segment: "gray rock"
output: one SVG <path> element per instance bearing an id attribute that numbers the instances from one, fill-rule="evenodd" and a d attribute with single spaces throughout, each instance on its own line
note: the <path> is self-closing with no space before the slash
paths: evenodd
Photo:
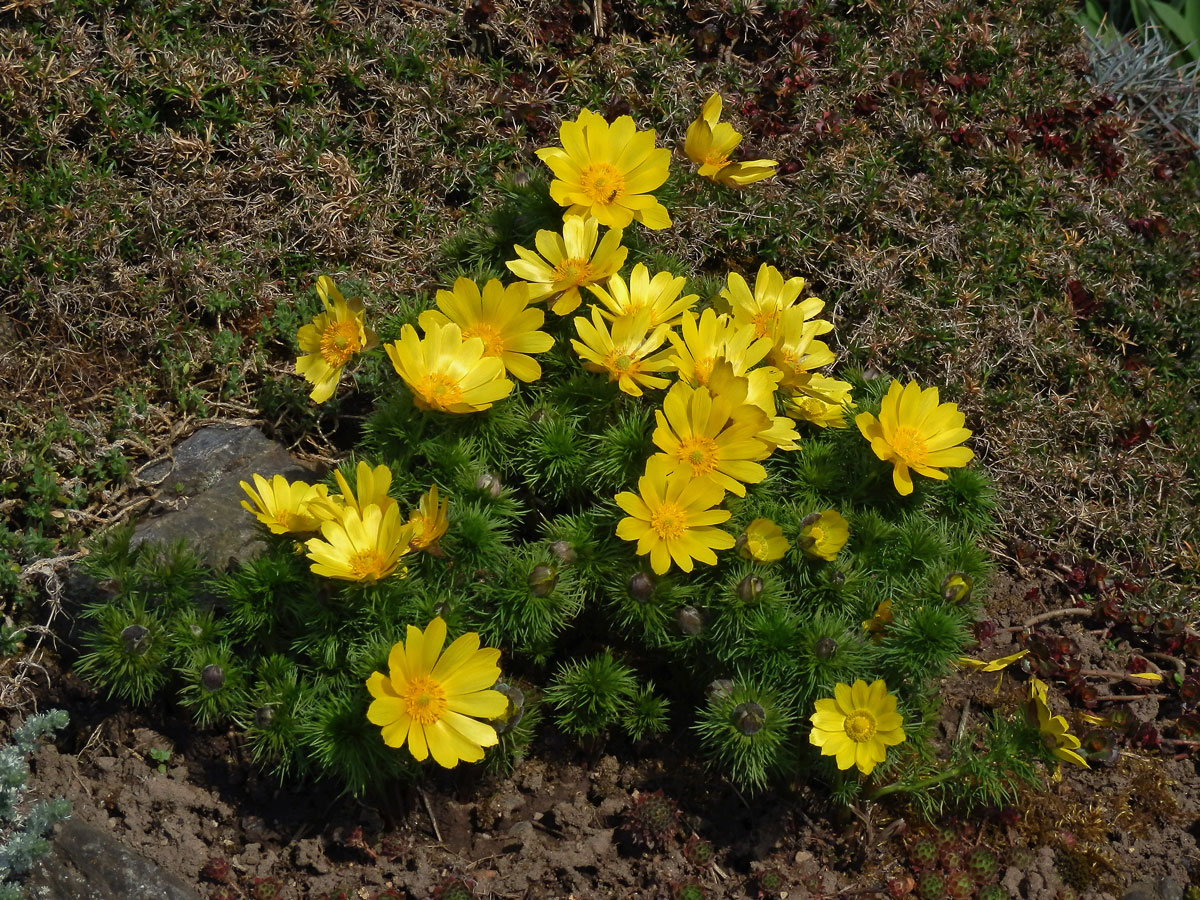
<path id="1" fill-rule="evenodd" d="M 185 539 L 211 567 L 224 568 L 232 562 L 246 561 L 261 552 L 264 547 L 255 518 L 239 506 L 246 497 L 238 482 L 251 482 L 255 472 L 267 478 L 280 473 L 290 480 L 313 480 L 316 476 L 278 444 L 270 440 L 255 426 L 213 425 L 196 432 L 176 447 L 171 458 L 150 463 L 138 475 L 139 482 L 157 489 L 157 515 L 141 522 L 134 531 L 133 545 L 148 541 L 169 543 Z"/>
<path id="2" fill-rule="evenodd" d="M 1184 894 L 1184 886 L 1180 883 L 1167 876 L 1163 876 L 1157 880 L 1156 887 L 1160 900 L 1183 900 Z"/>
<path id="3" fill-rule="evenodd" d="M 25 886 L 26 896 L 32 900 L 202 900 L 199 894 L 179 879 L 124 846 L 110 834 L 70 818 L 60 826 L 52 842 L 50 855 L 35 865 Z"/>
<path id="4" fill-rule="evenodd" d="M 1122 900 L 1159 900 L 1159 893 L 1153 883 L 1147 882 L 1140 882 L 1131 886 L 1122 897 Z"/>

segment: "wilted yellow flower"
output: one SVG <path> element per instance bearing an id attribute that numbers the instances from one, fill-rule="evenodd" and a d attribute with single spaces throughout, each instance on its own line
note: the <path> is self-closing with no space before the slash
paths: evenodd
<path id="1" fill-rule="evenodd" d="M 690 125 L 686 135 L 684 150 L 688 158 L 699 167 L 698 173 L 702 176 L 730 187 L 740 187 L 773 176 L 776 172 L 777 161 L 764 159 L 742 162 L 731 162 L 729 156 L 742 140 L 742 135 L 730 125 L 719 121 L 722 108 L 722 100 L 719 94 L 713 93 L 704 104 L 700 116 Z"/>
<path id="2" fill-rule="evenodd" d="M 238 483 L 254 504 L 254 508 L 245 500 L 241 500 L 241 506 L 252 514 L 274 534 L 313 532 L 319 529 L 320 518 L 312 508 L 326 497 L 327 490 L 324 485 L 313 486 L 302 481 L 288 482 L 284 475 L 276 474 L 269 482 L 262 476 L 256 473 L 252 475 L 256 490 L 243 480 Z"/>
<path id="3" fill-rule="evenodd" d="M 553 345 L 553 337 L 539 330 L 545 321 L 545 314 L 541 309 L 529 308 L 528 287 L 520 281 L 505 287 L 496 279 L 488 280 L 481 293 L 477 284 L 469 278 L 457 278 L 452 291 L 438 290 L 436 300 L 440 311 L 426 310 L 419 317 L 419 325 L 428 334 L 449 322 L 459 325 L 463 342 L 477 337 L 483 341 L 485 356 L 502 360 L 506 372 L 519 380 L 527 382 L 537 380 L 541 374 L 540 364 L 527 354 L 545 352 Z"/>
<path id="4" fill-rule="evenodd" d="M 486 722 L 504 714 L 509 699 L 492 688 L 500 676 L 499 649 L 481 648 L 479 635 L 471 631 L 460 636 L 442 652 L 447 630 L 445 621 L 439 617 L 432 620 L 424 632 L 409 624 L 406 643 L 395 643 L 388 657 L 388 675 L 375 671 L 365 683 L 373 699 L 366 714 L 371 723 L 381 727 L 383 740 L 388 746 L 398 748 L 407 743 L 411 755 L 420 762 L 432 755 L 437 764 L 453 769 L 459 761 L 476 762 L 484 757 L 484 748 L 498 744 L 495 728 Z"/>
<path id="5" fill-rule="evenodd" d="M 779 526 L 769 519 L 760 517 L 751 521 L 737 541 L 736 546 L 741 557 L 763 563 L 777 562 L 784 556 L 790 545 Z"/>
<path id="6" fill-rule="evenodd" d="M 690 384 L 707 385 L 715 365 L 722 360 L 728 361 L 733 375 L 741 376 L 764 359 L 771 348 L 771 342 L 768 338 L 755 339 L 753 326 L 734 327 L 728 315 L 718 315 L 713 309 L 709 308 L 702 311 L 698 318 L 691 310 L 684 313 L 679 323 L 679 335 L 672 331 L 667 335 L 675 351 L 670 360 L 677 369 L 681 379 Z"/>
<path id="7" fill-rule="evenodd" d="M 313 561 L 311 572 L 335 579 L 372 583 L 395 572 L 400 559 L 409 552 L 409 545 L 415 531 L 415 526 L 400 522 L 398 506 L 392 505 L 385 510 L 376 505 L 369 505 L 360 513 L 352 508 L 343 509 L 339 519 L 324 521 L 321 526 L 321 537 L 307 540 L 308 558 Z"/>
<path id="8" fill-rule="evenodd" d="M 504 378 L 504 364 L 500 358 L 484 356 L 485 346 L 480 337 L 463 340 L 460 327 L 452 322 L 428 330 L 423 339 L 410 324 L 403 327 L 400 340 L 386 345 L 385 349 L 397 372 L 412 392 L 417 408 L 452 413 L 470 413 L 485 410 L 512 391 L 512 382 Z"/>
<path id="9" fill-rule="evenodd" d="M 957 659 L 957 664 L 980 672 L 992 672 L 1001 671 L 1028 654 L 1030 650 L 1024 650 L 1014 654 L 989 661 L 985 661 L 963 656 Z"/>
<path id="10" fill-rule="evenodd" d="M 303 326 L 297 332 L 298 345 L 305 354 L 297 359 L 295 370 L 314 386 L 309 397 L 315 402 L 321 403 L 330 398 L 336 389 L 344 367 L 354 355 L 373 348 L 378 342 L 375 332 L 365 326 L 365 311 L 360 299 L 346 300 L 330 277 L 322 275 L 317 279 L 317 293 L 326 311 L 317 315 L 311 323 Z"/>
<path id="11" fill-rule="evenodd" d="M 621 116 L 610 125 L 603 117 L 584 109 L 576 121 L 564 121 L 560 129 L 561 148 L 545 148 L 536 152 L 556 176 L 550 186 L 550 195 L 555 202 L 567 207 L 566 216 L 594 216 L 601 224 L 611 228 L 623 228 L 635 219 L 652 230 L 670 227 L 671 221 L 666 208 L 649 193 L 660 187 L 668 177 L 670 150 L 655 147 L 655 131 L 638 131 L 631 116 Z"/>
<path id="12" fill-rule="evenodd" d="M 869 685 L 859 678 L 852 686 L 841 683 L 835 685 L 833 698 L 817 699 L 811 721 L 810 743 L 821 748 L 822 756 L 835 756 L 838 769 L 843 770 L 856 766 L 862 775 L 869 775 L 875 766 L 886 758 L 887 747 L 905 742 L 902 717 L 896 710 L 896 697 L 888 692 L 884 680 L 878 680 Z"/>
<path id="13" fill-rule="evenodd" d="M 805 279 L 798 276 L 784 280 L 782 274 L 774 267 L 763 263 L 758 271 L 753 292 L 744 278 L 739 273 L 730 273 L 727 279 L 727 285 L 720 294 L 730 304 L 734 324 L 740 327 L 748 324 L 754 326 L 756 338 L 769 337 L 774 339 L 779 326 L 780 314 L 798 304 L 803 311 L 801 318 L 805 320 L 812 318 L 823 308 L 823 302 L 814 297 L 799 303 L 799 298 L 806 285 Z"/>
<path id="14" fill-rule="evenodd" d="M 410 512 L 409 521 L 415 528 L 414 535 L 410 541 L 410 547 L 415 550 L 424 550 L 437 555 L 437 542 L 448 530 L 448 518 L 449 500 L 445 499 L 439 504 L 439 495 L 437 485 L 433 484 L 427 492 L 421 496 L 417 510 Z"/>
<path id="15" fill-rule="evenodd" d="M 652 440 L 665 454 L 675 468 L 697 478 L 707 476 L 723 488 L 739 496 L 745 496 L 745 484 L 757 484 L 766 477 L 766 470 L 758 461 L 770 455 L 770 448 L 754 437 L 765 423 L 765 417 L 757 408 L 725 396 L 713 396 L 704 388 L 678 383 L 671 388 L 663 402 L 663 409 L 655 413 L 657 425 Z"/>
<path id="16" fill-rule="evenodd" d="M 1065 717 L 1052 715 L 1046 702 L 1044 692 L 1035 692 L 1031 690 L 1031 702 L 1039 730 L 1045 743 L 1055 757 L 1085 768 L 1091 768 L 1083 756 L 1075 751 L 1081 746 L 1080 739 L 1070 733 L 1069 724 Z M 1056 781 L 1060 776 L 1056 772 Z"/>
<path id="17" fill-rule="evenodd" d="M 663 324 L 673 325 L 692 307 L 698 298 L 696 294 L 680 295 L 686 283 L 686 278 L 659 271 L 651 280 L 648 268 L 640 263 L 634 266 L 628 283 L 617 273 L 607 281 L 607 289 L 596 285 L 589 285 L 588 289 L 602 302 L 601 314 L 610 319 L 635 316 L 643 310 L 650 310 L 649 326 L 653 328 Z"/>
<path id="18" fill-rule="evenodd" d="M 854 419 L 860 431 L 871 443 L 872 449 L 880 459 L 893 464 L 893 481 L 900 495 L 910 495 L 914 489 L 909 468 L 923 475 L 941 480 L 948 478 L 941 468 L 965 466 L 973 457 L 973 452 L 962 444 L 973 432 L 963 427 L 965 418 L 954 403 L 939 403 L 938 390 L 935 386 L 922 390 L 914 381 L 905 386 L 894 380 L 882 402 L 879 418 L 867 412 L 861 413 Z"/>
<path id="19" fill-rule="evenodd" d="M 804 519 L 801 531 L 800 545 L 805 553 L 832 562 L 848 540 L 849 530 L 847 521 L 835 509 L 828 509 L 818 513 L 811 514 Z"/>
<path id="20" fill-rule="evenodd" d="M 889 599 L 879 603 L 872 618 L 868 620 L 864 620 L 862 624 L 863 628 L 870 636 L 873 642 L 881 641 L 888 626 L 894 621 L 893 606 L 893 601 Z"/>
<path id="21" fill-rule="evenodd" d="M 620 228 L 608 230 L 597 246 L 599 223 L 594 217 L 567 216 L 561 234 L 541 229 L 535 239 L 536 253 L 519 246 L 513 248 L 520 258 L 506 262 L 508 269 L 528 283 L 531 301 L 546 299 L 554 313 L 564 316 L 574 311 L 581 303 L 580 288 L 605 281 L 621 269 L 629 252 L 621 243 L 623 232 Z"/>
<path id="22" fill-rule="evenodd" d="M 572 346 L 583 361 L 584 368 L 594 372 L 607 373 L 610 381 L 617 381 L 621 390 L 634 396 L 641 396 L 644 388 L 664 388 L 670 383 L 669 379 L 652 373 L 669 371 L 671 367 L 666 350 L 659 350 L 666 340 L 668 328 L 665 324 L 650 330 L 650 310 L 644 310 L 635 316 L 613 320 L 610 332 L 598 308 L 593 306 L 591 310 L 591 321 L 579 316 L 573 320 L 581 341 L 571 340 Z"/>
<path id="23" fill-rule="evenodd" d="M 617 524 L 617 536 L 624 540 L 637 542 L 637 555 L 650 555 L 651 567 L 656 574 L 666 574 L 673 560 L 684 572 L 691 572 L 696 561 L 711 565 L 716 563 L 715 550 L 730 549 L 736 541 L 733 536 L 713 526 L 728 520 L 730 511 L 715 508 L 724 497 L 724 490 L 708 478 L 692 478 L 688 473 L 675 469 L 665 457 L 656 454 L 647 462 L 646 471 L 637 484 L 639 493 L 623 492 L 616 495 L 615 501 L 628 515 Z"/>

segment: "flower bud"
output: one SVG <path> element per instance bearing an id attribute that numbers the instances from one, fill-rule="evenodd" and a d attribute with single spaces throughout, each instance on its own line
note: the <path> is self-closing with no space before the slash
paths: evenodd
<path id="1" fill-rule="evenodd" d="M 748 604 L 755 603 L 764 590 L 764 582 L 762 578 L 756 575 L 748 575 L 741 580 L 737 586 L 737 594 L 739 598 L 743 603 Z"/>
<path id="2" fill-rule="evenodd" d="M 732 680 L 728 679 L 716 679 L 709 684 L 707 691 L 707 696 L 710 702 L 716 703 L 727 698 L 731 695 L 734 685 Z"/>
<path id="3" fill-rule="evenodd" d="M 695 607 L 685 606 L 678 609 L 675 616 L 679 629 L 684 635 L 691 636 L 700 634 L 703 629 L 703 620 L 700 612 Z"/>
<path id="4" fill-rule="evenodd" d="M 740 704 L 733 709 L 731 716 L 731 722 L 740 733 L 745 736 L 752 736 L 760 732 L 765 723 L 765 711 L 761 705 L 751 700 Z"/>
<path id="5" fill-rule="evenodd" d="M 827 661 L 833 658 L 837 651 L 837 644 L 836 640 L 828 636 L 820 638 L 816 643 L 814 650 L 816 656 L 822 660 Z"/>
<path id="6" fill-rule="evenodd" d="M 558 560 L 565 564 L 570 564 L 576 561 L 577 554 L 571 543 L 565 540 L 559 540 L 550 544 L 549 550 Z"/>
<path id="7" fill-rule="evenodd" d="M 640 572 L 635 574 L 629 579 L 628 586 L 628 590 L 631 597 L 639 603 L 647 603 L 653 595 L 655 587 L 655 580 L 648 574 Z"/>
<path id="8" fill-rule="evenodd" d="M 139 624 L 131 624 L 123 629 L 120 636 L 124 650 L 127 654 L 140 656 L 145 654 L 149 648 L 149 642 L 150 630 Z"/>
<path id="9" fill-rule="evenodd" d="M 198 638 L 203 637 L 203 628 L 198 624 L 194 623 L 190 625 L 188 630 L 193 637 Z"/>
<path id="10" fill-rule="evenodd" d="M 492 473 L 486 473 L 478 477 L 475 487 L 487 494 L 493 499 L 498 499 L 501 494 L 503 486 L 499 477 Z"/>
<path id="11" fill-rule="evenodd" d="M 546 597 L 554 590 L 558 579 L 558 574 L 552 567 L 545 565 L 538 565 L 528 574 L 528 582 L 531 593 L 536 597 Z"/>
<path id="12" fill-rule="evenodd" d="M 220 666 L 215 664 L 209 664 L 202 669 L 201 678 L 201 683 L 204 689 L 210 692 L 214 692 L 220 689 L 225 682 L 225 674 Z"/>
<path id="13" fill-rule="evenodd" d="M 516 687 L 503 682 L 497 682 L 492 689 L 502 694 L 508 699 L 508 704 L 504 712 L 496 719 L 491 722 L 498 736 L 515 728 L 523 718 L 525 698 L 523 691 Z"/>
<path id="14" fill-rule="evenodd" d="M 941 585 L 942 596 L 948 602 L 961 605 L 967 602 L 971 597 L 973 586 L 973 579 L 962 573 L 954 572 L 947 575 Z"/>
<path id="15" fill-rule="evenodd" d="M 268 728 L 274 721 L 276 715 L 274 705 L 267 704 L 257 708 L 254 715 L 255 725 L 259 728 Z"/>

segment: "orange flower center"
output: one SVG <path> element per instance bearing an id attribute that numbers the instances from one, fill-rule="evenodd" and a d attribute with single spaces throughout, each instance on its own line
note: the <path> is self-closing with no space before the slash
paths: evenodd
<path id="1" fill-rule="evenodd" d="M 652 514 L 650 520 L 650 526 L 661 540 L 676 540 L 682 537 L 687 527 L 687 519 L 686 512 L 677 504 L 668 501 L 660 505 Z"/>
<path id="2" fill-rule="evenodd" d="M 593 203 L 601 205 L 611 205 L 625 191 L 625 178 L 617 168 L 607 162 L 594 162 L 583 168 L 580 177 L 581 190 Z"/>
<path id="3" fill-rule="evenodd" d="M 432 725 L 443 717 L 447 707 L 447 699 L 445 691 L 441 684 L 428 676 L 418 676 L 411 679 L 400 695 L 405 711 L 418 723 L 424 726 Z"/>
<path id="4" fill-rule="evenodd" d="M 339 368 L 345 365 L 351 357 L 362 349 L 357 322 L 350 320 L 332 322 L 321 334 L 320 353 L 325 362 L 332 367 Z"/>
<path id="5" fill-rule="evenodd" d="M 708 166 L 714 166 L 723 168 L 729 164 L 728 154 L 718 154 L 710 152 L 705 155 L 703 165 Z"/>
<path id="6" fill-rule="evenodd" d="M 605 356 L 603 364 L 610 373 L 612 380 L 625 376 L 635 376 L 640 373 L 640 366 L 639 361 L 630 356 L 624 348 L 615 348 Z"/>
<path id="7" fill-rule="evenodd" d="M 774 308 L 766 307 L 761 309 L 752 316 L 750 320 L 755 328 L 755 338 L 769 337 L 773 335 L 777 325 L 778 319 L 778 313 Z"/>
<path id="8" fill-rule="evenodd" d="M 697 384 L 707 386 L 716 361 L 714 357 L 705 357 L 700 359 L 696 359 L 694 363 L 695 376 Z"/>
<path id="9" fill-rule="evenodd" d="M 877 728 L 874 716 L 866 710 L 859 710 L 846 717 L 844 728 L 846 735 L 853 740 L 861 743 L 869 740 L 875 735 Z"/>
<path id="10" fill-rule="evenodd" d="M 715 441 L 707 437 L 693 435 L 682 440 L 675 452 L 676 458 L 687 463 L 691 468 L 694 477 L 699 477 L 713 471 L 716 467 L 719 448 Z"/>
<path id="11" fill-rule="evenodd" d="M 585 258 L 569 258 L 562 261 L 553 271 L 553 284 L 568 287 L 578 287 L 589 283 L 592 279 L 592 267 L 590 261 Z"/>
<path id="12" fill-rule="evenodd" d="M 387 558 L 374 549 L 370 549 L 357 552 L 348 559 L 348 568 L 357 580 L 366 581 L 375 581 L 389 574 L 393 567 Z"/>
<path id="13" fill-rule="evenodd" d="M 917 430 L 909 426 L 899 426 L 894 431 L 888 442 L 895 453 L 908 465 L 925 465 L 928 457 L 928 452 L 924 438 Z"/>
<path id="14" fill-rule="evenodd" d="M 454 380 L 444 373 L 432 372 L 425 376 L 415 387 L 415 392 L 428 406 L 440 409 L 446 409 L 461 402 L 463 398 L 462 390 Z"/>
<path id="15" fill-rule="evenodd" d="M 474 336 L 481 339 L 484 345 L 484 356 L 491 357 L 500 357 L 505 351 L 504 339 L 500 331 L 490 324 L 477 322 L 462 331 L 463 342 Z"/>

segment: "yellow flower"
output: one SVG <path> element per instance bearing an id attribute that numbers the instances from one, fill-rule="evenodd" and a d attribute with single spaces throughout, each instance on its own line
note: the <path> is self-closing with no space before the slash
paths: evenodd
<path id="1" fill-rule="evenodd" d="M 684 152 L 689 159 L 700 167 L 698 173 L 702 176 L 730 187 L 740 187 L 773 176 L 777 165 L 776 161 L 764 159 L 742 162 L 730 162 L 729 156 L 742 140 L 742 135 L 727 123 L 719 122 L 723 102 L 719 94 L 713 93 L 704 104 L 700 116 L 690 125 L 685 138 Z"/>
<path id="2" fill-rule="evenodd" d="M 1070 733 L 1068 723 L 1065 717 L 1052 715 L 1043 696 L 1035 695 L 1032 700 L 1039 730 L 1045 743 L 1054 757 L 1090 769 L 1089 765 L 1082 755 L 1075 752 L 1081 745 L 1080 739 Z M 1056 781 L 1061 776 L 1056 774 Z"/>
<path id="3" fill-rule="evenodd" d="M 655 131 L 637 131 L 631 116 L 621 116 L 610 125 L 603 117 L 584 109 L 576 121 L 564 121 L 560 129 L 561 148 L 541 148 L 536 154 L 552 171 L 555 177 L 550 186 L 551 197 L 557 203 L 568 208 L 565 215 L 593 216 L 604 226 L 622 229 L 635 219 L 650 229 L 670 228 L 671 221 L 666 208 L 649 193 L 660 187 L 668 177 L 670 150 L 655 147 Z"/>
<path id="4" fill-rule="evenodd" d="M 375 332 L 365 326 L 365 311 L 360 299 L 346 300 L 330 277 L 322 275 L 317 279 L 317 292 L 326 312 L 317 315 L 311 323 L 301 327 L 297 334 L 298 345 L 305 354 L 297 359 L 294 370 L 314 386 L 309 397 L 315 402 L 321 403 L 329 399 L 337 388 L 344 367 L 353 356 L 376 346 L 378 340 Z"/>
<path id="5" fill-rule="evenodd" d="M 485 346 L 482 339 L 477 337 L 464 340 L 459 326 L 452 322 L 427 330 L 423 339 L 410 324 L 403 327 L 400 340 L 386 345 L 385 349 L 397 372 L 411 390 L 418 408 L 453 413 L 471 413 L 486 409 L 512 391 L 512 382 L 504 378 L 504 363 L 500 358 L 484 356 Z"/>
<path id="6" fill-rule="evenodd" d="M 514 250 L 520 258 L 506 262 L 508 269 L 528 283 L 530 300 L 549 299 L 551 311 L 563 317 L 574 311 L 581 303 L 580 288 L 605 281 L 621 269 L 629 251 L 621 245 L 622 229 L 610 229 L 597 244 L 599 222 L 593 217 L 567 216 L 561 235 L 547 230 L 538 231 L 535 241 L 537 253 L 515 245 Z"/>
<path id="7" fill-rule="evenodd" d="M 721 296 L 730 304 L 734 324 L 740 327 L 749 324 L 754 326 L 756 338 L 769 337 L 774 340 L 779 324 L 779 318 L 782 312 L 797 305 L 800 296 L 806 285 L 805 279 L 799 276 L 784 280 L 781 273 L 773 267 L 763 263 L 758 271 L 753 293 L 743 277 L 737 273 L 730 273 L 727 280 L 727 287 L 721 290 Z M 801 318 L 809 319 L 823 308 L 823 302 L 816 298 L 810 298 L 798 304 L 804 313 Z"/>
<path id="8" fill-rule="evenodd" d="M 989 661 L 985 661 L 963 656 L 958 658 L 957 663 L 961 666 L 980 672 L 994 672 L 1001 671 L 1013 663 L 1018 661 L 1028 654 L 1030 650 L 1024 650 L 1014 654 Z"/>
<path id="9" fill-rule="evenodd" d="M 339 488 L 340 496 L 331 496 L 328 503 L 317 512 L 324 519 L 340 519 L 344 509 L 351 509 L 358 513 L 361 518 L 367 508 L 375 505 L 383 512 L 397 504 L 396 500 L 389 496 L 388 492 L 392 479 L 392 474 L 389 468 L 383 464 L 373 467 L 364 461 L 359 461 L 356 466 L 355 474 L 356 490 L 352 490 L 340 470 L 335 469 L 334 476 Z"/>
<path id="10" fill-rule="evenodd" d="M 754 437 L 764 424 L 765 417 L 758 408 L 725 396 L 713 396 L 704 388 L 678 383 L 667 393 L 662 410 L 655 413 L 657 425 L 652 440 L 665 454 L 675 468 L 695 478 L 708 476 L 717 484 L 738 496 L 745 496 L 745 484 L 757 484 L 766 477 L 766 470 L 758 461 L 770 455 L 770 448 Z"/>
<path id="11" fill-rule="evenodd" d="M 437 555 L 437 541 L 448 531 L 448 517 L 449 499 L 443 500 L 440 505 L 437 485 L 433 483 L 427 493 L 421 496 L 417 510 L 410 512 L 409 523 L 415 527 L 414 535 L 410 541 L 410 547 L 415 550 L 423 550 Z"/>
<path id="12" fill-rule="evenodd" d="M 870 685 L 860 679 L 851 686 L 841 683 L 835 685 L 834 698 L 817 699 L 811 719 L 813 728 L 810 734 L 810 743 L 821 748 L 822 756 L 835 756 L 838 769 L 843 770 L 856 766 L 863 775 L 869 775 L 875 766 L 886 758 L 887 747 L 901 744 L 905 739 L 902 716 L 896 712 L 896 697 L 888 692 L 884 680 L 878 680 Z"/>
<path id="13" fill-rule="evenodd" d="M 650 310 L 649 326 L 653 328 L 663 324 L 671 325 L 679 321 L 680 317 L 693 306 L 698 298 L 697 294 L 680 295 L 687 281 L 683 276 L 676 277 L 669 272 L 659 272 L 651 280 L 648 268 L 640 263 L 633 268 L 628 285 L 618 273 L 608 279 L 607 290 L 592 284 L 588 288 L 607 308 L 600 311 L 609 319 L 634 316 L 643 310 Z"/>
<path id="14" fill-rule="evenodd" d="M 881 641 L 888 626 L 894 621 L 893 607 L 893 601 L 889 599 L 879 603 L 872 618 L 868 620 L 864 620 L 862 624 L 863 628 L 870 636 L 873 642 L 877 643 Z"/>
<path id="15" fill-rule="evenodd" d="M 785 410 L 789 416 L 798 421 L 808 421 L 821 427 L 846 428 L 846 411 L 852 405 L 851 384 L 819 373 L 812 372 L 787 402 Z"/>
<path id="16" fill-rule="evenodd" d="M 800 544 L 805 553 L 832 562 L 848 540 L 849 530 L 847 521 L 833 508 L 812 514 L 804 519 L 802 524 Z"/>
<path id="17" fill-rule="evenodd" d="M 665 324 L 651 330 L 649 326 L 650 310 L 645 310 L 633 317 L 623 317 L 613 321 L 611 333 L 598 308 L 592 306 L 591 322 L 580 316 L 573 320 L 581 341 L 571 340 L 572 346 L 583 360 L 585 369 L 595 372 L 608 373 L 610 381 L 617 381 L 621 390 L 634 396 L 641 396 L 644 388 L 664 388 L 670 383 L 669 379 L 651 373 L 670 371 L 671 365 L 667 358 L 668 351 L 658 349 L 666 340 L 668 328 Z"/>
<path id="18" fill-rule="evenodd" d="M 459 761 L 476 762 L 484 757 L 484 748 L 498 744 L 496 730 L 484 721 L 503 715 L 509 701 L 504 694 L 491 689 L 500 676 L 499 649 L 481 648 L 479 635 L 471 631 L 460 636 L 442 652 L 447 630 L 445 621 L 439 617 L 432 620 L 424 631 L 409 624 L 406 642 L 398 642 L 390 650 L 387 675 L 375 671 L 365 683 L 373 699 L 367 711 L 368 721 L 381 727 L 384 744 L 397 749 L 407 743 L 411 755 L 420 762 L 432 755 L 437 764 L 453 769 Z"/>
<path id="19" fill-rule="evenodd" d="M 722 360 L 727 360 L 734 375 L 741 376 L 764 359 L 773 345 L 768 338 L 755 338 L 753 326 L 734 327 L 729 316 L 719 314 L 709 308 L 702 311 L 698 318 L 691 310 L 684 313 L 679 323 L 681 333 L 669 332 L 668 337 L 675 352 L 669 359 L 678 371 L 681 379 L 690 384 L 707 385 L 716 364 Z"/>
<path id="20" fill-rule="evenodd" d="M 760 517 L 753 520 L 738 539 L 736 546 L 740 555 L 747 559 L 762 563 L 776 562 L 784 556 L 790 546 L 778 525 L 769 519 Z"/>
<path id="21" fill-rule="evenodd" d="M 385 510 L 370 504 L 360 513 L 352 508 L 343 509 L 339 519 L 326 521 L 321 524 L 321 538 L 313 538 L 306 542 L 308 558 L 313 561 L 311 571 L 319 575 L 342 580 L 373 583 L 395 572 L 400 559 L 408 552 L 415 529 L 413 525 L 400 522 L 398 506 L 392 505 Z"/>
<path id="22" fill-rule="evenodd" d="M 810 318 L 811 299 L 780 313 L 774 337 L 774 345 L 768 356 L 769 362 L 783 373 L 779 387 L 794 390 L 803 390 L 812 380 L 815 369 L 832 363 L 835 357 L 828 345 L 815 338 L 832 330 L 832 324 L 825 320 Z"/>
<path id="23" fill-rule="evenodd" d="M 965 466 L 973 457 L 973 452 L 962 444 L 973 432 L 963 427 L 965 418 L 954 403 L 939 404 L 938 390 L 935 386 L 922 390 L 915 381 L 904 386 L 894 380 L 882 402 L 879 418 L 865 412 L 856 416 L 855 422 L 879 459 L 893 464 L 893 481 L 900 495 L 910 495 L 914 489 L 909 468 L 923 475 L 941 480 L 949 477 L 940 468 Z"/>
<path id="24" fill-rule="evenodd" d="M 252 476 L 257 492 L 245 481 L 239 481 L 240 486 L 256 506 L 252 507 L 246 500 L 241 500 L 241 506 L 250 512 L 274 534 L 297 533 L 316 531 L 320 525 L 320 519 L 314 508 L 324 500 L 327 490 L 324 485 L 312 486 L 302 481 L 288 482 L 284 476 L 276 473 L 270 482 L 256 472 Z"/>
<path id="25" fill-rule="evenodd" d="M 520 282 L 505 287 L 496 279 L 488 280 L 481 293 L 477 284 L 467 277 L 455 280 L 453 291 L 438 290 L 436 300 L 440 311 L 428 310 L 419 315 L 419 324 L 427 335 L 449 322 L 459 325 L 464 343 L 475 337 L 483 341 L 485 358 L 500 358 L 507 373 L 522 381 L 529 382 L 539 379 L 541 372 L 540 364 L 527 354 L 545 352 L 553 345 L 553 337 L 539 330 L 546 318 L 543 310 L 529 308 L 528 287 Z"/>
<path id="26" fill-rule="evenodd" d="M 677 470 L 662 455 L 654 455 L 647 463 L 646 472 L 638 481 L 639 493 L 623 492 L 616 495 L 615 501 L 628 516 L 618 523 L 617 536 L 624 540 L 637 541 L 637 555 L 650 555 L 651 567 L 656 574 L 666 574 L 673 560 L 684 572 L 692 572 L 694 560 L 711 565 L 717 563 L 714 551 L 731 548 L 735 542 L 733 536 L 713 526 L 728 520 L 730 511 L 714 508 L 722 501 L 724 490 L 708 478 L 692 478 L 688 473 Z"/>

